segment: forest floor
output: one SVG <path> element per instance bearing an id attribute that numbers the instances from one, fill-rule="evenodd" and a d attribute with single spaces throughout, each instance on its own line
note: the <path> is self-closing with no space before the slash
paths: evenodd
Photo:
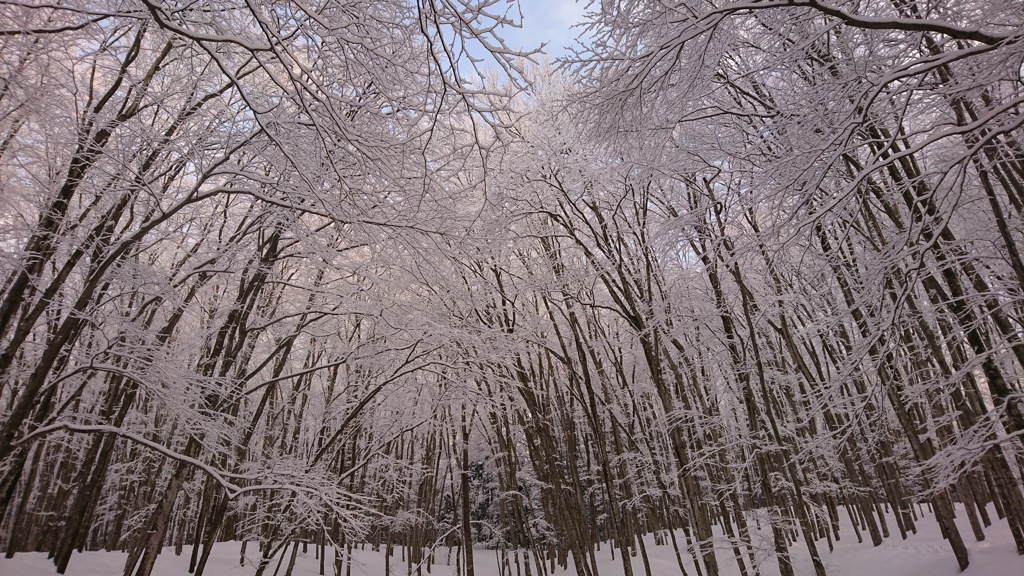
<path id="1" fill-rule="evenodd" d="M 986 530 L 986 541 L 975 541 L 965 514 L 960 510 L 957 521 L 970 552 L 970 567 L 961 574 L 950 548 L 943 540 L 929 510 L 919 511 L 918 533 L 901 540 L 891 515 L 888 522 L 894 536 L 873 548 L 865 532 L 865 543 L 858 543 L 848 518 L 841 518 L 840 539 L 831 553 L 825 540 L 819 540 L 817 544 L 823 556 L 827 575 L 832 576 L 994 576 L 1024 575 L 1024 556 L 1018 556 L 1005 521 L 998 521 L 991 510 L 993 525 Z M 224 542 L 215 547 L 206 571 L 208 576 L 251 576 L 255 571 L 258 549 L 255 545 L 248 546 L 245 566 L 239 564 L 239 542 Z M 123 572 L 125 553 L 86 552 L 72 556 L 67 576 L 114 576 Z M 0 558 L 0 576 L 39 576 L 55 574 L 54 566 L 44 553 L 20 553 L 11 559 Z M 652 535 L 645 539 L 652 576 L 682 576 L 671 543 L 657 546 Z M 368 548 L 353 551 L 352 576 L 385 576 L 384 554 Z M 186 547 L 179 557 L 169 548 L 158 558 L 154 576 L 183 576 L 188 574 L 190 548 Z M 778 567 L 770 552 L 769 531 L 760 531 L 754 542 L 762 547 L 755 554 L 760 562 L 761 576 L 778 576 Z M 609 546 L 603 544 L 596 554 L 600 576 L 623 576 L 623 565 L 617 549 L 613 557 Z M 476 576 L 499 576 L 497 551 L 477 548 L 474 553 Z M 314 576 L 320 574 L 320 564 L 311 545 L 306 553 L 298 552 L 292 576 Z M 717 551 L 722 576 L 737 576 L 739 572 L 728 542 L 723 539 Z M 455 573 L 455 550 L 451 555 L 451 564 L 447 564 L 448 548 L 435 549 L 435 560 L 430 575 L 443 576 Z M 815 574 L 802 542 L 791 548 L 796 575 L 801 576 Z M 391 574 L 397 576 L 408 574 L 400 549 L 396 549 L 391 561 Z M 677 534 L 688 576 L 695 576 L 692 559 L 683 547 L 685 536 L 681 532 Z M 643 560 L 639 554 L 631 559 L 635 576 L 645 576 Z M 568 572 L 557 568 L 551 576 L 576 573 L 570 557 Z M 284 576 L 291 551 L 289 546 L 278 574 Z M 266 576 L 274 576 L 278 563 L 276 558 L 265 572 Z M 331 562 L 332 554 L 329 550 L 326 574 L 333 574 Z M 517 574 L 514 563 L 510 574 Z"/>

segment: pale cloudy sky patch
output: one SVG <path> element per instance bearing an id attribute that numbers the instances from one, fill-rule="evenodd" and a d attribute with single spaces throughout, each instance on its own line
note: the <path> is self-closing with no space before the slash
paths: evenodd
<path id="1" fill-rule="evenodd" d="M 519 0 L 523 16 L 522 28 L 507 28 L 500 33 L 511 46 L 526 49 L 535 48 L 546 41 L 545 52 L 554 57 L 562 56 L 568 53 L 565 47 L 574 44 L 576 36 L 582 31 L 571 26 L 582 21 L 588 0 Z"/>

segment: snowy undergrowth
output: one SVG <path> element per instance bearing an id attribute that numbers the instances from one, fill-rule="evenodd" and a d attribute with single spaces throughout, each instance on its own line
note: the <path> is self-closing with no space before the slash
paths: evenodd
<path id="1" fill-rule="evenodd" d="M 912 534 L 904 541 L 899 538 L 892 515 L 887 518 L 894 535 L 875 548 L 869 542 L 858 543 L 852 526 L 845 515 L 841 518 L 840 539 L 830 554 L 824 539 L 817 543 L 824 556 L 827 573 L 832 576 L 954 576 L 960 573 L 949 547 L 943 540 L 928 510 L 923 509 L 917 534 Z M 970 550 L 971 564 L 963 576 L 1000 576 L 1024 573 L 1024 557 L 1018 556 L 1004 521 L 996 521 L 994 511 L 990 511 L 994 524 L 986 530 L 986 541 L 975 542 L 966 517 L 960 508 L 957 522 Z M 210 576 L 249 576 L 255 573 L 258 557 L 253 553 L 259 548 L 250 544 L 244 567 L 239 561 L 240 543 L 226 542 L 216 545 L 206 572 Z M 67 576 L 107 576 L 123 573 L 124 553 L 86 552 L 73 556 Z M 0 558 L 0 576 L 41 576 L 55 573 L 53 565 L 43 553 L 21 553 L 10 559 Z M 671 545 L 656 545 L 652 535 L 645 539 L 652 576 L 677 576 L 681 574 Z M 352 575 L 384 576 L 385 572 L 384 554 L 367 548 L 353 552 Z M 190 549 L 186 546 L 181 556 L 176 556 L 169 547 L 159 558 L 154 572 L 155 576 L 175 576 L 187 574 Z M 605 544 L 597 553 L 600 576 L 622 576 L 624 572 L 621 558 Z M 497 553 L 492 550 L 478 549 L 474 555 L 476 576 L 500 576 Z M 319 574 L 319 562 L 311 545 L 306 553 L 298 552 L 293 576 L 314 576 Z M 762 576 L 778 576 L 778 567 L 771 555 L 767 530 L 759 533 L 763 547 L 758 554 Z M 723 538 L 717 551 L 722 576 L 737 576 L 739 572 L 727 542 Z M 435 563 L 431 569 L 431 575 L 442 576 L 455 573 L 454 552 L 449 566 L 447 547 L 435 551 Z M 802 543 L 792 547 L 796 575 L 813 575 L 813 569 Z M 391 575 L 400 576 L 408 573 L 399 548 L 391 559 Z M 635 576 L 644 576 L 644 564 L 639 554 L 631 559 Z M 692 558 L 686 555 L 683 562 L 689 576 L 695 575 Z M 557 568 L 552 576 L 576 573 L 571 560 L 567 572 Z M 332 574 L 332 554 L 329 549 L 325 573 Z M 272 576 L 278 563 L 276 557 L 265 574 Z M 284 575 L 289 560 L 286 556 L 278 574 Z M 681 532 L 677 535 L 681 546 L 685 540 Z"/>

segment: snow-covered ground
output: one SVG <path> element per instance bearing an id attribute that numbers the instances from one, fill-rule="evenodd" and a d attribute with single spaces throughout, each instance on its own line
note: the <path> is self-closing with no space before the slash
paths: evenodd
<path id="1" fill-rule="evenodd" d="M 903 542 L 895 531 L 895 522 L 889 521 L 895 535 L 878 547 L 872 547 L 869 540 L 859 545 L 849 520 L 843 519 L 834 552 L 829 553 L 826 542 L 822 539 L 817 545 L 824 555 L 827 574 L 834 576 L 954 576 L 960 573 L 950 548 L 942 539 L 937 526 L 925 509 L 917 535 L 912 534 Z M 986 530 L 986 541 L 976 542 L 964 515 L 958 517 L 962 535 L 969 544 L 971 564 L 963 576 L 995 576 L 1024 575 L 1024 556 L 1018 556 L 1005 522 L 997 520 L 992 512 L 993 525 Z M 239 566 L 239 542 L 226 542 L 216 546 L 206 571 L 208 576 L 251 576 L 255 571 L 257 547 L 250 544 L 246 566 Z M 122 573 L 125 559 L 124 553 L 87 552 L 73 556 L 67 572 L 68 576 L 113 576 Z M 55 573 L 54 565 L 42 553 L 19 553 L 12 559 L 0 558 L 0 576 L 41 576 Z M 672 545 L 656 546 L 652 536 L 645 540 L 653 576 L 680 576 Z M 352 576 L 385 576 L 383 554 L 367 549 L 353 552 Z M 187 575 L 190 548 L 186 547 L 181 556 L 175 556 L 172 549 L 166 549 L 157 562 L 154 573 L 158 576 Z M 605 544 L 597 554 L 600 576 L 622 576 L 624 570 L 618 553 L 613 560 L 609 547 Z M 476 576 L 499 576 L 497 557 L 493 550 L 477 549 L 475 553 Z M 313 576 L 319 574 L 319 563 L 311 546 L 306 554 L 299 552 L 293 576 Z M 813 575 L 813 568 L 802 544 L 792 547 L 796 575 Z M 730 548 L 724 542 L 718 556 L 723 575 L 735 576 L 739 573 Z M 436 550 L 436 561 L 431 570 L 431 575 L 442 576 L 455 573 L 454 554 L 451 565 L 446 565 L 447 548 Z M 778 576 L 776 562 L 765 553 L 760 567 L 762 576 Z M 391 573 L 397 576 L 406 575 L 406 565 L 397 549 L 391 561 Z M 644 576 L 644 565 L 638 554 L 632 561 L 635 576 Z M 688 576 L 695 575 L 688 553 L 684 558 Z M 277 564 L 276 559 L 265 573 L 273 576 Z M 288 561 L 286 557 L 278 575 L 284 575 Z M 332 566 L 328 561 L 325 573 L 333 575 Z M 766 552 L 771 547 L 766 539 L 763 543 Z M 576 573 L 570 561 L 568 574 Z M 679 533 L 680 546 L 685 541 Z"/>

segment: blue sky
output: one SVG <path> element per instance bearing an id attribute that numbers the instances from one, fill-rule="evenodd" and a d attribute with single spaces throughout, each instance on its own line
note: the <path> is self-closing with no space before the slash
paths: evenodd
<path id="1" fill-rule="evenodd" d="M 545 51 L 553 57 L 561 56 L 567 53 L 563 47 L 572 44 L 579 30 L 570 27 L 581 20 L 588 0 L 519 0 L 523 16 L 523 29 L 508 28 L 499 32 L 510 46 L 522 48 L 534 48 L 543 42 L 549 42 Z"/>

